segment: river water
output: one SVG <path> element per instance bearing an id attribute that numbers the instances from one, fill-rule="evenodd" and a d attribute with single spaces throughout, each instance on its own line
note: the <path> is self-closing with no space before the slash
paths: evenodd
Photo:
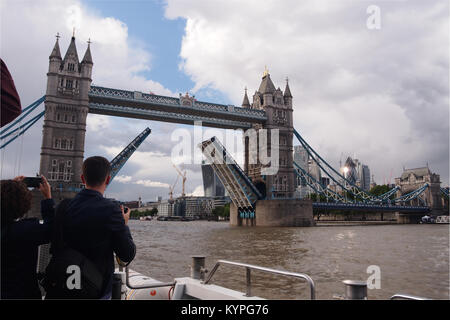
<path id="1" fill-rule="evenodd" d="M 375 265 L 380 268 L 380 289 L 367 290 L 369 299 L 387 299 L 395 293 L 404 293 L 437 299 L 449 299 L 449 225 L 385 225 L 363 226 L 338 226 L 299 228 L 252 228 L 232 227 L 226 222 L 193 221 L 187 222 L 165 221 L 129 221 L 129 225 L 137 247 L 137 255 L 130 268 L 158 280 L 169 281 L 176 277 L 190 276 L 191 255 L 206 255 L 206 267 L 211 270 L 216 260 L 223 259 L 289 271 L 305 273 L 311 276 L 316 285 L 316 299 L 332 299 L 337 295 L 344 295 L 343 279 L 367 280 L 370 275 L 367 271 L 368 266 Z M 252 294 L 271 299 L 309 299 L 309 290 L 307 285 L 301 280 L 252 271 Z M 212 283 L 245 292 L 245 269 L 221 265 L 212 279 Z"/>

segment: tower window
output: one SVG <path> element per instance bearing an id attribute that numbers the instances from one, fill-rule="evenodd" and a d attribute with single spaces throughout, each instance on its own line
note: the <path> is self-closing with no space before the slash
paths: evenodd
<path id="1" fill-rule="evenodd" d="M 69 182 L 71 179 L 71 171 L 70 169 L 66 169 L 64 173 L 64 180 L 65 182 Z"/>
<path id="2" fill-rule="evenodd" d="M 57 161 L 58 160 L 54 159 L 52 161 L 52 166 L 55 166 L 53 167 L 57 166 Z"/>
<path id="3" fill-rule="evenodd" d="M 55 139 L 54 146 L 54 148 L 59 149 L 60 145 L 60 139 Z"/>
<path id="4" fill-rule="evenodd" d="M 69 160 L 67 162 L 67 167 L 72 167 L 72 162 L 73 161 Z"/>
<path id="5" fill-rule="evenodd" d="M 67 143 L 66 139 L 62 139 L 61 142 L 61 149 L 66 149 L 67 147 Z"/>
<path id="6" fill-rule="evenodd" d="M 68 63 L 67 69 L 69 70 L 67 71 L 74 71 L 75 70 L 75 66 L 74 63 Z"/>
<path id="7" fill-rule="evenodd" d="M 73 80 L 66 80 L 66 88 L 71 89 L 72 89 L 73 85 Z"/>
<path id="8" fill-rule="evenodd" d="M 75 115 L 72 115 L 71 120 L 72 123 L 74 123 L 76 119 Z"/>
<path id="9" fill-rule="evenodd" d="M 66 122 L 67 124 L 68 120 L 68 116 L 66 113 L 64 116 L 64 122 Z"/>
<path id="10" fill-rule="evenodd" d="M 56 115 L 56 120 L 59 121 L 60 121 L 60 115 L 58 112 Z"/>

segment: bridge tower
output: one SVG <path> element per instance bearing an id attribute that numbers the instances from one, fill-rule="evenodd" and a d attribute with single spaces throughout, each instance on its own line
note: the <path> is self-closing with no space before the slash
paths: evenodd
<path id="1" fill-rule="evenodd" d="M 53 189 L 58 190 L 63 194 L 77 191 L 81 185 L 81 172 L 84 155 L 84 150 L 86 126 L 86 119 L 89 108 L 89 102 L 88 93 L 90 89 L 93 64 L 90 48 L 90 41 L 88 41 L 87 49 L 81 63 L 78 57 L 74 36 L 72 36 L 71 41 L 64 58 L 61 57 L 59 45 L 59 34 L 49 58 L 49 67 L 47 75 L 47 85 L 45 103 L 45 113 L 42 139 L 40 165 L 40 173 L 47 177 Z"/>
<path id="2" fill-rule="evenodd" d="M 440 187 L 441 182 L 440 179 L 440 175 L 431 172 L 428 166 L 424 167 L 412 169 L 405 169 L 400 177 L 395 179 L 395 183 L 401 188 L 397 193 L 397 197 L 406 194 L 423 186 L 426 182 L 429 186 L 424 193 L 424 197 L 425 204 L 433 210 L 442 210 L 443 208 Z M 416 199 L 412 204 L 417 205 L 422 204 Z"/>
<path id="3" fill-rule="evenodd" d="M 269 73 L 266 68 L 264 72 L 261 83 L 258 90 L 254 93 L 252 105 L 250 104 L 246 91 L 241 107 L 264 110 L 267 116 L 267 120 L 264 126 L 257 124 L 252 127 L 258 132 L 262 129 L 267 129 L 267 153 L 270 157 L 272 151 L 271 136 L 275 132 L 272 130 L 278 130 L 279 141 L 278 142 L 279 147 L 277 164 L 272 163 L 267 165 L 261 163 L 259 152 L 265 148 L 264 144 L 259 149 L 261 142 L 259 133 L 257 136 L 257 146 L 251 146 L 251 142 L 249 137 L 244 135 L 245 154 L 244 169 L 246 173 L 256 185 L 262 185 L 264 190 L 260 190 L 266 195 L 267 199 L 293 197 L 295 189 L 295 185 L 293 163 L 293 112 L 292 97 L 287 79 L 284 94 L 280 88 L 276 89 L 270 77 Z M 263 174 L 260 169 L 273 165 L 278 166 L 278 171 L 273 174 Z M 252 163 L 249 155 L 252 148 L 257 150 L 258 154 L 256 163 Z"/>

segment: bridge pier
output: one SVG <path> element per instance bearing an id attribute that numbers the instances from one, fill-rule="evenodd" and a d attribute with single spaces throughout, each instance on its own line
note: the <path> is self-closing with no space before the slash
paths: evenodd
<path id="1" fill-rule="evenodd" d="M 415 224 L 419 223 L 421 219 L 425 214 L 426 213 L 404 213 L 396 212 L 396 216 L 397 224 Z"/>
<path id="2" fill-rule="evenodd" d="M 233 203 L 231 203 L 230 210 L 230 225 L 235 226 L 246 226 L 269 227 L 307 227 L 315 225 L 313 217 L 312 202 L 311 200 L 296 199 L 274 199 L 270 200 L 257 200 L 255 206 L 255 219 L 250 219 L 240 218 L 237 208 Z"/>

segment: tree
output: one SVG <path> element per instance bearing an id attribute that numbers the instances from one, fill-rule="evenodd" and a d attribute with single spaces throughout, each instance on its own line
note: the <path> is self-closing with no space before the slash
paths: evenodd
<path id="1" fill-rule="evenodd" d="M 140 217 L 149 216 L 154 216 L 156 215 L 158 211 L 157 208 L 153 208 L 150 210 L 140 211 L 136 210 L 132 210 L 130 213 L 130 218 L 135 219 L 139 219 Z"/>
<path id="2" fill-rule="evenodd" d="M 375 185 L 370 191 L 370 193 L 376 196 L 379 196 L 391 190 L 391 188 L 387 185 Z M 393 194 L 390 198 L 390 199 L 394 199 L 395 198 L 395 194 Z"/>
<path id="3" fill-rule="evenodd" d="M 212 210 L 212 214 L 218 217 L 229 217 L 230 215 L 230 205 L 229 203 L 222 206 L 216 207 Z"/>
<path id="4" fill-rule="evenodd" d="M 157 215 L 158 211 L 159 210 L 155 207 L 151 209 L 153 210 L 150 211 L 150 215 L 153 216 Z"/>

